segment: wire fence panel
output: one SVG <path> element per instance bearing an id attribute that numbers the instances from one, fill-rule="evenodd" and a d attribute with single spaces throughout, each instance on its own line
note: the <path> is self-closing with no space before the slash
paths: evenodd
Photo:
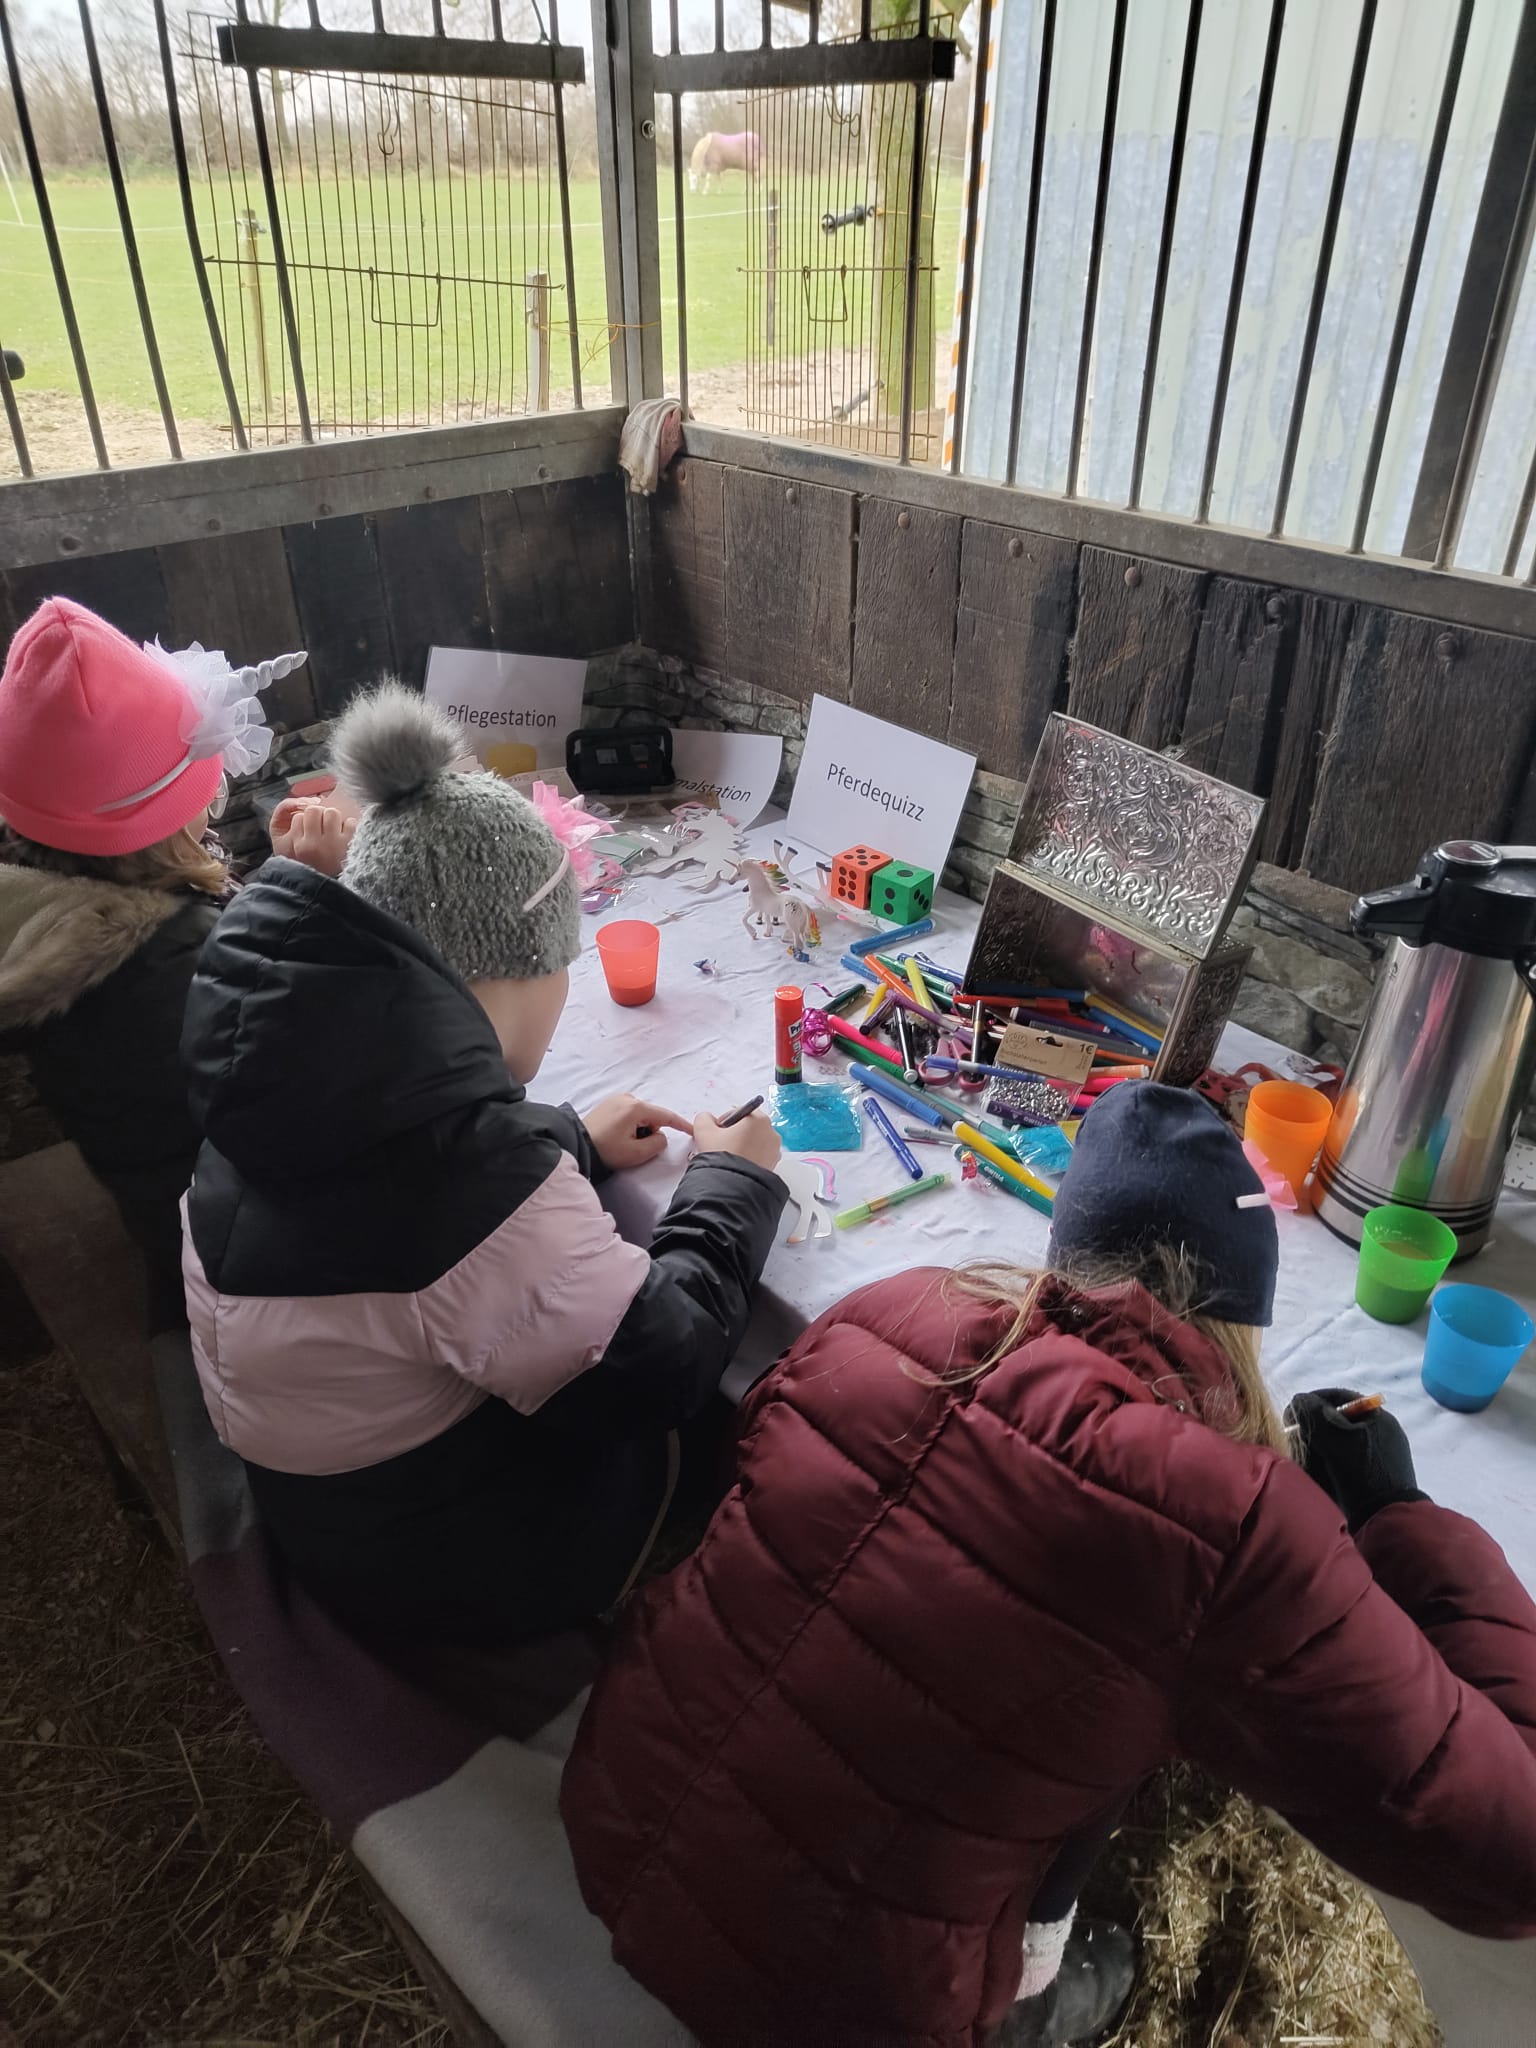
<path id="1" fill-rule="evenodd" d="M 674 162 L 686 163 L 688 192 L 678 219 L 680 302 L 692 287 L 695 303 L 683 306 L 690 399 L 695 416 L 768 434 L 920 462 L 937 461 L 943 428 L 938 312 L 948 315 L 953 282 L 939 241 L 946 87 L 939 78 L 931 83 L 865 83 L 767 89 L 681 100 L 682 118 L 672 115 Z M 729 292 L 734 309 L 729 345 L 739 368 L 714 363 L 716 324 L 705 316 Z M 909 24 L 873 32 L 872 41 L 903 40 Z M 941 40 L 953 33 L 950 17 L 933 17 L 930 33 Z M 846 35 L 824 45 L 830 52 L 862 40 Z M 951 246 L 956 222 L 945 220 Z"/>
<path id="2" fill-rule="evenodd" d="M 361 6 L 330 0 L 339 21 L 323 23 L 318 0 L 282 19 L 274 0 L 233 0 L 232 10 L 179 12 L 165 0 L 74 0 L 79 13 L 19 17 L 12 0 L 0 0 L 0 344 L 0 478 L 432 426 L 606 402 L 608 340 L 594 104 L 580 47 L 562 45 L 554 6 L 454 4 L 454 37 L 426 0 L 394 0 L 389 28 L 360 34 Z"/>
<path id="3" fill-rule="evenodd" d="M 214 17 L 196 18 L 192 57 L 205 195 L 203 256 L 216 281 L 222 326 L 252 441 L 285 441 L 297 433 L 299 379 L 307 393 L 311 432 L 326 437 L 472 420 L 548 407 L 554 342 L 564 349 L 569 327 L 557 188 L 553 88 L 524 81 L 280 72 L 251 75 L 250 94 L 260 96 L 270 150 L 283 260 L 293 304 L 297 351 L 284 345 L 274 224 L 259 169 L 247 77 L 220 62 Z"/>

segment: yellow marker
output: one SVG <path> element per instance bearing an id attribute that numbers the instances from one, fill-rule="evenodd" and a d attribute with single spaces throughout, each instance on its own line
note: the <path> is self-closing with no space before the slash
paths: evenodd
<path id="1" fill-rule="evenodd" d="M 875 989 L 868 1007 L 860 1021 L 860 1028 L 866 1028 L 873 1021 L 887 997 L 887 988 L 883 984 Z"/>
<path id="2" fill-rule="evenodd" d="M 933 1003 L 917 962 L 914 958 L 908 957 L 904 963 L 904 971 L 914 997 L 925 1009 L 932 1010 L 936 1007 Z"/>
<path id="3" fill-rule="evenodd" d="M 956 1138 L 1046 1201 L 1054 1202 L 1055 1190 L 1009 1154 L 967 1123 L 957 1122 L 954 1126 L 954 1134 Z"/>

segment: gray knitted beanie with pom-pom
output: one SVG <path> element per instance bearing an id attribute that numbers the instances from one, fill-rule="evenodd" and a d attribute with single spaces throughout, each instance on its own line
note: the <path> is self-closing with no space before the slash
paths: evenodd
<path id="1" fill-rule="evenodd" d="M 530 802 L 492 772 L 460 773 L 452 766 L 465 750 L 457 724 L 412 689 L 389 682 L 351 704 L 334 731 L 330 762 L 342 786 L 366 808 L 355 830 L 341 879 L 349 889 L 413 928 L 465 981 L 539 978 L 569 965 L 579 952 L 578 887 L 564 848 Z"/>

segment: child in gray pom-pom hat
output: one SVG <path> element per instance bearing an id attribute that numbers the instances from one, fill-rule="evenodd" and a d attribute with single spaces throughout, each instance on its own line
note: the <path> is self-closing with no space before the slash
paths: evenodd
<path id="1" fill-rule="evenodd" d="M 568 852 L 535 807 L 494 774 L 459 772 L 459 730 L 416 692 L 391 684 L 354 704 L 338 725 L 332 752 L 340 783 L 363 805 L 339 882 L 277 858 L 247 887 L 206 950 L 190 999 L 184 1051 L 206 1140 L 188 1201 L 187 1288 L 195 1351 L 215 1429 L 244 1458 L 257 1504 L 292 1571 L 345 1622 L 368 1636 L 514 1641 L 590 1619 L 619 1598 L 656 1532 L 676 1475 L 676 1430 L 708 1409 L 737 1342 L 785 1200 L 773 1130 L 759 1117 L 728 1130 L 622 1095 L 579 1117 L 526 1099 L 567 999 L 569 965 L 579 949 L 578 887 Z M 669 1128 L 691 1133 L 697 1150 L 648 1253 L 620 1240 L 592 1182 L 660 1153 Z M 311 1142 L 299 1167 L 277 1103 L 301 1099 Z"/>

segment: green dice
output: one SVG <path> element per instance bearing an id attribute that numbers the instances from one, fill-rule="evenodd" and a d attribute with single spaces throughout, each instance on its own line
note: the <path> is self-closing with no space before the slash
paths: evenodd
<path id="1" fill-rule="evenodd" d="M 877 915 L 903 924 L 914 922 L 929 913 L 933 904 L 934 876 L 932 872 L 893 859 L 878 870 L 872 878 L 869 907 Z"/>

